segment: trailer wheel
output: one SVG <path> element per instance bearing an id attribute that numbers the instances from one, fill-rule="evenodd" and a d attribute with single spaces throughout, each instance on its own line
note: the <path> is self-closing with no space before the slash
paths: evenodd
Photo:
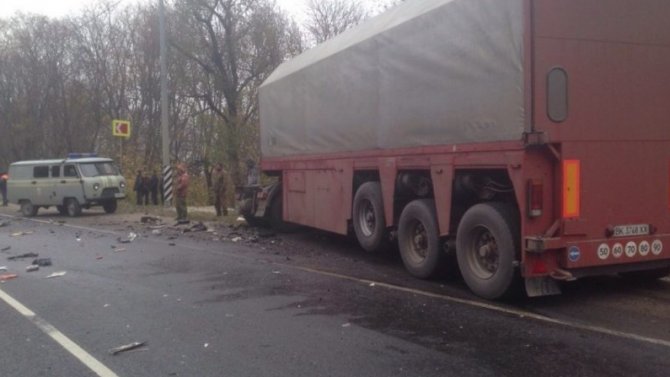
<path id="1" fill-rule="evenodd" d="M 386 237 L 386 228 L 381 187 L 378 182 L 366 182 L 358 188 L 354 197 L 352 213 L 353 225 L 358 242 L 363 249 L 370 252 L 378 251 L 386 247 L 385 243 Z"/>
<path id="2" fill-rule="evenodd" d="M 76 198 L 69 198 L 71 199 L 66 199 L 65 205 L 66 211 L 68 216 L 72 217 L 76 217 L 80 215 L 82 210 L 80 205 Z"/>
<path id="3" fill-rule="evenodd" d="M 111 214 L 116 212 L 117 208 L 117 203 L 116 199 L 112 199 L 103 203 L 103 208 L 106 213 Z"/>
<path id="4" fill-rule="evenodd" d="M 634 271 L 622 273 L 618 274 L 623 278 L 638 281 L 652 281 L 660 279 L 670 275 L 670 267 L 664 267 L 655 269 L 640 271 Z"/>
<path id="5" fill-rule="evenodd" d="M 400 216 L 398 230 L 398 242 L 400 253 L 405 267 L 411 275 L 421 278 L 428 278 L 433 276 L 437 273 L 443 254 L 440 248 L 437 220 L 434 200 L 430 199 L 423 199 L 419 200 L 415 200 L 406 205 Z"/>
<path id="6" fill-rule="evenodd" d="M 485 203 L 476 205 L 467 210 L 459 224 L 457 232 L 457 259 L 461 273 L 468 287 L 478 296 L 488 299 L 499 299 L 510 295 L 515 292 L 517 277 L 514 265 L 518 248 L 517 238 L 518 220 L 512 207 L 504 203 Z"/>
<path id="7" fill-rule="evenodd" d="M 29 200 L 25 200 L 21 201 L 21 213 L 26 217 L 31 217 L 36 216 L 39 207 L 33 205 L 31 201 Z"/>

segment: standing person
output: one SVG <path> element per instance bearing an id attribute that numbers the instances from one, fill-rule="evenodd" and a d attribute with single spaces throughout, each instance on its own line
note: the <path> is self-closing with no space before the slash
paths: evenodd
<path id="1" fill-rule="evenodd" d="M 252 185 L 258 185 L 259 183 L 259 172 L 254 161 L 252 159 L 248 159 L 246 162 L 247 170 L 247 185 L 251 186 Z"/>
<path id="2" fill-rule="evenodd" d="M 153 171 L 151 176 L 149 180 L 149 189 L 151 196 L 151 201 L 153 205 L 158 205 L 158 196 L 159 180 L 157 175 L 155 171 Z"/>
<path id="3" fill-rule="evenodd" d="M 138 206 L 143 204 L 143 200 L 145 196 L 144 191 L 145 191 L 144 178 L 143 174 L 141 170 L 138 170 L 134 185 L 134 190 L 136 194 L 136 203 Z"/>
<path id="4" fill-rule="evenodd" d="M 2 197 L 2 206 L 6 206 L 8 205 L 7 194 L 7 181 L 9 177 L 8 176 L 6 172 L 2 172 L 1 174 L 0 172 L 0 193 Z"/>
<path id="5" fill-rule="evenodd" d="M 225 172 L 221 163 L 218 163 L 213 170 L 211 175 L 212 183 L 212 193 L 214 197 L 214 205 L 216 210 L 217 216 L 227 216 L 228 214 L 225 197 L 226 193 L 225 178 Z"/>
<path id="6" fill-rule="evenodd" d="M 145 205 L 149 205 L 150 203 L 150 178 L 145 175 L 142 176 L 143 194 L 143 204 Z"/>
<path id="7" fill-rule="evenodd" d="M 187 209 L 187 202 L 186 200 L 188 191 L 189 179 L 185 164 L 181 163 L 177 165 L 176 170 L 177 178 L 176 176 L 175 195 L 175 203 L 177 214 L 177 220 L 178 224 L 188 224 Z"/>

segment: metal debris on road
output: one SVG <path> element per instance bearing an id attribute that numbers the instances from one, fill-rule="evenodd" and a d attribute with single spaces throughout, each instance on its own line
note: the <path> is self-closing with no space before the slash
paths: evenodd
<path id="1" fill-rule="evenodd" d="M 35 233 L 32 231 L 19 231 L 21 232 L 16 232 L 11 234 L 10 236 L 13 237 L 18 237 L 26 235 L 29 235 Z"/>
<path id="2" fill-rule="evenodd" d="M 39 256 L 39 254 L 31 252 L 23 254 L 20 255 L 14 256 L 13 256 L 6 258 L 9 260 L 15 260 L 27 258 L 35 258 Z"/>
<path id="3" fill-rule="evenodd" d="M 37 265 L 43 267 L 52 266 L 52 262 L 51 258 L 39 258 L 34 260 L 33 260 L 32 264 L 35 265 Z"/>
<path id="4" fill-rule="evenodd" d="M 202 223 L 203 222 L 199 222 L 190 227 L 190 230 L 195 232 L 206 231 L 208 230 L 207 226 Z"/>
<path id="5" fill-rule="evenodd" d="M 115 252 L 125 252 L 126 250 L 126 248 L 115 248 Z"/>
<path id="6" fill-rule="evenodd" d="M 7 271 L 8 267 L 7 269 L 7 266 L 0 266 L 0 271 Z"/>
<path id="7" fill-rule="evenodd" d="M 144 224 L 149 223 L 154 224 L 158 223 L 161 223 L 162 221 L 160 218 L 152 216 L 142 216 L 140 220 L 142 224 L 143 222 Z"/>
<path id="8" fill-rule="evenodd" d="M 117 238 L 118 242 L 121 243 L 130 243 L 134 241 L 137 237 L 138 236 L 136 233 L 132 232 L 130 232 L 126 238 L 120 238 L 122 237 Z"/>
<path id="9" fill-rule="evenodd" d="M 235 243 L 242 241 L 242 237 L 238 237 L 240 236 L 236 237 L 235 237 L 230 240 L 233 242 L 237 242 Z"/>
<path id="10" fill-rule="evenodd" d="M 58 272 L 55 272 L 45 277 L 46 279 L 51 278 L 60 277 L 66 275 L 66 271 L 62 271 Z"/>
<path id="11" fill-rule="evenodd" d="M 0 282 L 4 282 L 8 280 L 14 279 L 19 275 L 13 274 L 4 274 L 0 275 Z"/>
<path id="12" fill-rule="evenodd" d="M 26 272 L 31 272 L 38 271 L 40 267 L 38 265 L 34 265 L 34 264 L 26 267 Z"/>
<path id="13" fill-rule="evenodd" d="M 117 347 L 110 350 L 111 355 L 116 355 L 120 353 L 132 350 L 141 347 L 145 346 L 147 342 L 135 342 L 128 344 Z"/>

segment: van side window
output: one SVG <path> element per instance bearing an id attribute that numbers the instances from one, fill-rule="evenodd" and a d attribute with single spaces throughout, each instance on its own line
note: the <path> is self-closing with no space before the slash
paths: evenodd
<path id="1" fill-rule="evenodd" d="M 67 177 L 78 177 L 78 175 L 76 169 L 74 165 L 65 165 L 64 170 L 64 176 Z"/>
<path id="2" fill-rule="evenodd" d="M 60 166 L 52 166 L 51 169 L 51 176 L 52 178 L 56 178 L 60 177 Z"/>
<path id="3" fill-rule="evenodd" d="M 48 178 L 49 176 L 49 167 L 47 166 L 35 166 L 33 169 L 33 177 L 36 178 Z"/>
<path id="4" fill-rule="evenodd" d="M 568 77 L 567 72 L 562 68 L 558 67 L 552 69 L 547 76 L 547 113 L 550 120 L 557 123 L 564 122 L 568 116 Z"/>

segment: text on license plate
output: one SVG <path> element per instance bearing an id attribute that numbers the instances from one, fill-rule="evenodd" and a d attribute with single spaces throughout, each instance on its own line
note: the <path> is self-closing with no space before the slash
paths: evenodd
<path id="1" fill-rule="evenodd" d="M 614 237 L 621 237 L 641 235 L 647 235 L 650 233 L 649 228 L 649 224 L 634 224 L 630 225 L 623 225 L 614 227 Z"/>

